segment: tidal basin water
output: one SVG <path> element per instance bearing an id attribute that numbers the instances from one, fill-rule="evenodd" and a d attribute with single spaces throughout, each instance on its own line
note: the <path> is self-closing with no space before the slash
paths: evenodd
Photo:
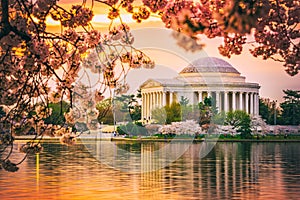
<path id="1" fill-rule="evenodd" d="M 184 154 L 164 166 L 162 157 L 155 157 L 153 152 L 167 145 L 173 145 L 172 151 L 182 147 L 182 143 L 167 144 L 163 143 L 134 143 L 114 142 L 118 150 L 107 149 L 98 142 L 88 144 L 79 144 L 70 147 L 52 143 L 43 143 L 44 151 L 37 155 L 29 156 L 16 173 L 11 173 L 0 170 L 0 199 L 4 200 L 9 199 L 300 199 L 300 143 L 241 143 L 237 142 L 217 143 L 203 159 L 200 151 L 205 143 L 190 143 Z M 21 143 L 17 142 L 14 148 L 19 148 Z M 114 163 L 124 163 L 125 168 Z M 107 156 L 104 160 L 102 152 Z M 126 155 L 121 151 L 128 152 Z"/>

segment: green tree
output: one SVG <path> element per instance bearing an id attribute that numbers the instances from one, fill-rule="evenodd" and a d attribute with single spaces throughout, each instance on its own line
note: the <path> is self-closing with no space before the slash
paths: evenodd
<path id="1" fill-rule="evenodd" d="M 112 102 L 111 98 L 109 98 L 99 102 L 96 106 L 96 110 L 97 109 L 99 113 L 97 119 L 99 123 L 109 124 L 112 125 L 114 123 L 112 107 Z"/>
<path id="2" fill-rule="evenodd" d="M 190 105 L 189 103 L 189 99 L 182 96 L 181 97 L 179 104 L 181 105 L 181 116 L 182 120 L 193 120 L 197 121 L 199 118 L 199 113 L 198 106 L 196 105 Z"/>
<path id="3" fill-rule="evenodd" d="M 134 95 L 124 95 L 124 94 L 120 96 L 116 96 L 114 100 L 115 106 L 118 105 L 121 107 L 118 109 L 121 113 L 120 114 L 122 113 L 122 117 L 118 115 L 121 118 L 118 120 L 125 121 L 130 121 L 130 118 L 129 105 L 131 101 L 134 97 Z"/>
<path id="4" fill-rule="evenodd" d="M 181 106 L 187 106 L 189 103 L 189 99 L 183 96 L 182 95 L 179 103 Z"/>
<path id="5" fill-rule="evenodd" d="M 222 112 L 215 114 L 212 118 L 212 120 L 213 124 L 224 125 L 225 120 L 226 118 L 226 114 L 223 110 Z"/>
<path id="6" fill-rule="evenodd" d="M 128 135 L 136 136 L 141 135 L 147 135 L 148 133 L 146 128 L 140 123 L 139 123 L 130 122 L 125 125 L 121 125 L 117 127 L 117 130 L 119 134 L 123 135 L 127 134 Z"/>
<path id="7" fill-rule="evenodd" d="M 266 119 L 266 123 L 271 124 L 272 110 L 272 105 L 270 99 L 266 99 L 260 98 L 259 101 L 259 115 L 261 115 L 261 116 L 265 121 Z"/>
<path id="8" fill-rule="evenodd" d="M 213 99 L 210 97 L 206 97 L 202 103 L 201 101 L 198 105 L 199 113 L 199 123 L 201 126 L 206 124 L 210 124 L 213 116 L 217 114 L 217 110 L 215 106 L 214 99 Z"/>
<path id="9" fill-rule="evenodd" d="M 132 121 L 136 121 L 141 120 L 141 105 L 140 105 L 138 100 L 142 98 L 141 91 L 142 90 L 138 90 L 137 92 L 138 93 L 132 96 L 131 94 L 131 98 L 128 105 L 130 117 L 131 117 Z"/>
<path id="10" fill-rule="evenodd" d="M 154 108 L 156 109 L 152 110 L 151 115 L 152 113 L 152 119 L 155 120 L 156 123 L 161 124 L 166 124 L 167 113 L 166 112 L 165 107 L 161 108 Z"/>
<path id="11" fill-rule="evenodd" d="M 141 105 L 133 105 L 135 106 L 130 106 L 130 110 L 129 108 L 130 113 L 129 113 L 132 120 L 133 121 L 137 121 L 141 119 Z"/>
<path id="12" fill-rule="evenodd" d="M 231 125 L 237 132 L 241 134 L 241 138 L 250 138 L 252 137 L 251 132 L 251 119 L 249 114 L 248 114 L 244 111 L 238 110 L 234 110 L 236 111 L 229 111 L 226 115 L 225 124 L 227 125 Z"/>
<path id="13" fill-rule="evenodd" d="M 68 112 L 70 108 L 70 104 L 64 101 L 60 101 L 62 102 L 54 103 L 49 103 L 48 107 L 52 109 L 52 112 L 50 116 L 44 119 L 44 124 L 62 125 L 65 121 L 64 113 Z"/>
<path id="14" fill-rule="evenodd" d="M 170 105 L 165 106 L 166 114 L 166 123 L 169 124 L 172 122 L 176 122 L 181 121 L 182 118 L 181 107 L 179 103 L 174 102 Z"/>
<path id="15" fill-rule="evenodd" d="M 116 103 L 117 103 L 121 106 L 119 110 L 123 113 L 124 117 L 125 118 L 121 121 L 137 121 L 141 119 L 141 105 L 139 105 L 139 103 L 138 99 L 142 98 L 141 97 L 141 92 L 139 89 L 136 95 L 132 94 L 128 95 L 122 95 L 115 98 Z"/>
<path id="16" fill-rule="evenodd" d="M 263 119 L 265 120 L 267 124 L 275 125 L 274 124 L 276 119 L 277 122 L 279 117 L 280 112 L 279 108 L 276 107 L 276 102 L 274 101 L 269 100 L 271 99 L 260 98 L 259 101 L 259 113 L 262 118 Z M 274 116 L 276 117 L 274 121 Z M 276 114 L 275 112 L 276 110 Z"/>
<path id="17" fill-rule="evenodd" d="M 280 105 L 282 109 L 282 113 L 280 119 L 280 123 L 286 125 L 299 125 L 300 123 L 300 91 L 288 90 L 283 90 L 283 91 L 285 94 L 284 98 L 284 102 L 280 104 Z"/>
<path id="18" fill-rule="evenodd" d="M 174 122 L 181 121 L 182 117 L 182 112 L 181 107 L 179 103 L 174 102 L 170 105 L 167 105 L 162 108 L 158 108 L 154 109 L 151 113 L 152 115 L 152 119 L 154 119 L 157 123 L 164 124 L 169 124 L 172 122 Z"/>

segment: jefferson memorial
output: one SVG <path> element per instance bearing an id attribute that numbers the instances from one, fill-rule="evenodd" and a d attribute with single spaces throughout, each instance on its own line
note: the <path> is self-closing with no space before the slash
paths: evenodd
<path id="1" fill-rule="evenodd" d="M 142 97 L 142 120 L 151 120 L 152 118 L 151 113 L 153 109 L 162 107 L 166 105 L 170 105 L 174 102 L 180 102 L 181 97 L 188 99 L 189 103 L 195 105 L 203 101 L 207 97 L 213 98 L 218 111 L 226 111 L 243 110 L 252 115 L 259 115 L 259 84 L 246 82 L 245 77 L 240 74 L 231 64 L 221 59 L 213 57 L 204 57 L 194 61 L 182 70 L 177 77 L 169 79 L 149 79 L 140 86 Z"/>

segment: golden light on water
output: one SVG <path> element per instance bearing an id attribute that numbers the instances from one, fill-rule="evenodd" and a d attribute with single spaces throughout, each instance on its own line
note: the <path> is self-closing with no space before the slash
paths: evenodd
<path id="1" fill-rule="evenodd" d="M 40 167 L 39 169 L 40 165 L 40 162 L 39 164 L 40 160 L 40 156 L 38 152 L 36 155 L 36 190 L 39 191 L 39 183 L 40 175 L 39 177 L 40 173 L 40 169 L 39 171 Z"/>
<path id="2" fill-rule="evenodd" d="M 1 199 L 116 199 L 298 199 L 299 193 L 298 175 L 300 167 L 297 163 L 287 166 L 286 162 L 293 163 L 295 155 L 299 157 L 299 145 L 295 143 L 286 144 L 282 143 L 218 143 L 212 153 L 207 158 L 199 159 L 199 153 L 202 144 L 194 144 L 176 161 L 166 168 L 149 172 L 134 173 L 122 171 L 110 167 L 99 161 L 93 156 L 80 144 L 70 147 L 66 147 L 56 143 L 45 143 L 43 153 L 28 157 L 20 167 L 19 172 L 11 173 L 0 170 L 0 193 Z M 133 159 L 129 167 L 133 168 L 141 164 L 143 169 L 152 169 L 156 165 L 155 158 L 150 155 L 150 151 L 159 147 L 152 144 L 134 144 L 114 143 L 126 147 L 133 148 L 131 152 L 141 150 L 141 159 Z M 112 158 L 121 152 L 111 152 Z M 118 159 L 114 162 L 123 161 Z M 248 153 L 244 153 L 246 148 Z"/>

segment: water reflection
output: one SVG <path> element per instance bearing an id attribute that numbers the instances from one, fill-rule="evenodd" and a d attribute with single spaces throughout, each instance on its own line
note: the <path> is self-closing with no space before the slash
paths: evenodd
<path id="1" fill-rule="evenodd" d="M 128 154 L 124 155 L 124 151 L 109 152 L 112 161 L 117 158 L 116 162 L 123 163 L 127 158 L 131 161 L 126 163 L 128 168 L 137 169 L 148 172 L 142 173 L 131 173 L 117 170 L 98 161 L 85 145 L 79 144 L 72 147 L 61 146 L 60 144 L 44 144 L 44 150 L 41 154 L 29 157 L 22 165 L 19 172 L 15 173 L 0 172 L 0 193 L 1 199 L 129 199 L 248 199 L 287 199 L 285 198 L 296 199 L 300 196 L 299 188 L 300 176 L 300 147 L 298 143 L 218 143 L 214 148 L 205 158 L 201 158 L 201 150 L 205 144 L 201 143 L 191 145 L 181 157 L 169 165 L 158 170 L 151 170 L 165 161 L 152 156 L 151 152 L 163 147 L 166 143 L 131 143 L 115 142 L 119 149 L 127 150 Z M 91 144 L 91 148 L 96 148 L 95 154 L 102 156 L 103 149 L 98 149 L 102 146 Z M 172 147 L 175 152 L 177 148 L 182 148 L 183 143 L 177 143 Z M 137 151 L 139 154 L 129 154 Z"/>

